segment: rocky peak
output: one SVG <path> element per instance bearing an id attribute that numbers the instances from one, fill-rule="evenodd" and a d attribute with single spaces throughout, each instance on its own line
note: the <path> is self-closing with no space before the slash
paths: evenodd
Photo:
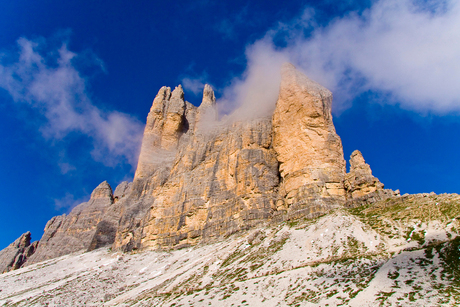
<path id="1" fill-rule="evenodd" d="M 103 181 L 105 182 L 100 183 L 93 191 L 91 194 L 91 200 L 100 199 L 113 199 L 112 189 L 108 182 L 107 181 Z"/>
<path id="2" fill-rule="evenodd" d="M 154 100 L 152 106 L 148 115 L 143 137 L 142 145 L 137 168 L 135 178 L 144 178 L 152 174 L 158 165 L 171 162 L 174 157 L 174 151 L 176 150 L 180 137 L 190 128 L 190 118 L 194 117 L 194 112 L 189 110 L 195 108 L 184 100 L 184 92 L 180 84 L 173 91 L 168 87 L 162 87 L 159 91 Z"/>
<path id="3" fill-rule="evenodd" d="M 104 215 L 109 211 L 114 210 L 114 199 L 111 187 L 106 180 L 97 186 L 91 194 L 90 200 L 77 206 L 67 215 L 63 215 L 52 218 L 47 224 L 37 249 L 33 255 L 28 259 L 27 264 L 31 264 L 60 256 L 81 250 L 88 250 L 93 241 L 97 247 L 101 247 L 105 243 L 104 238 L 100 240 L 102 227 L 102 235 L 111 237 L 110 231 L 114 232 L 116 229 L 107 229 L 107 224 L 104 219 Z"/>
<path id="4" fill-rule="evenodd" d="M 214 125 L 218 119 L 218 114 L 216 104 L 216 100 L 213 89 L 210 85 L 206 84 L 203 91 L 203 97 L 201 105 L 198 107 L 196 119 L 196 125 L 198 129 L 202 131 L 212 129 Z"/>
<path id="5" fill-rule="evenodd" d="M 200 106 L 200 108 L 203 107 L 213 106 L 216 104 L 216 100 L 213 89 L 212 88 L 209 84 L 205 84 L 203 92 L 203 97 L 202 102 Z"/>
<path id="6" fill-rule="evenodd" d="M 21 235 L 18 239 L 14 241 L 12 245 L 17 248 L 24 248 L 30 245 L 31 238 L 31 234 L 30 231 L 27 231 L 27 232 Z"/>
<path id="7" fill-rule="evenodd" d="M 150 115 L 150 113 L 162 113 L 163 115 L 164 110 L 165 102 L 170 100 L 171 94 L 171 90 L 169 87 L 163 86 L 159 91 L 154 100 L 152 104 L 149 115 Z"/>
<path id="8" fill-rule="evenodd" d="M 366 163 L 362 154 L 359 150 L 355 150 L 351 155 L 349 160 L 350 164 L 350 173 L 353 172 L 361 172 L 364 174 L 368 175 L 372 175 L 372 172 L 370 166 Z"/>
<path id="9" fill-rule="evenodd" d="M 184 101 L 184 92 L 182 86 L 179 84 L 180 85 L 176 86 L 171 95 L 171 101 Z"/>
<path id="10" fill-rule="evenodd" d="M 360 204 L 373 202 L 390 197 L 399 195 L 399 190 L 395 191 L 384 189 L 384 184 L 381 183 L 378 178 L 373 176 L 370 166 L 365 161 L 361 152 L 356 150 L 350 155 L 350 171 L 346 176 L 344 184 L 347 191 L 347 206 L 355 206 Z"/>
<path id="11" fill-rule="evenodd" d="M 332 93 L 328 89 L 316 82 L 310 79 L 296 68 L 293 64 L 289 63 L 284 63 L 281 68 L 281 88 L 297 88 L 297 90 L 307 93 L 310 96 L 314 96 L 320 98 L 323 100 L 332 100 Z M 326 111 L 330 111 L 331 105 L 328 105 L 323 107 L 319 106 L 318 108 Z"/>
<path id="12" fill-rule="evenodd" d="M 0 251 L 0 273 L 6 272 L 20 268 L 26 261 L 35 251 L 38 245 L 38 240 L 30 245 L 31 238 L 31 234 L 29 231 L 23 234 L 6 248 Z"/>
<path id="13" fill-rule="evenodd" d="M 283 180 L 282 190 L 285 194 L 287 203 L 302 208 L 308 200 L 316 200 L 323 204 L 333 203 L 340 203 L 345 201 L 345 193 L 343 182 L 345 175 L 345 163 L 341 141 L 335 130 L 332 120 L 331 109 L 332 95 L 330 91 L 313 81 L 297 70 L 290 63 L 282 65 L 280 91 L 273 118 L 273 147 L 277 153 L 278 160 L 280 164 L 280 173 Z"/>
<path id="14" fill-rule="evenodd" d="M 366 195 L 377 190 L 382 190 L 384 186 L 377 178 L 373 176 L 370 166 L 365 161 L 362 154 L 359 150 L 355 150 L 350 157 L 350 172 L 346 176 L 345 185 L 349 194 L 353 198 L 358 198 Z"/>

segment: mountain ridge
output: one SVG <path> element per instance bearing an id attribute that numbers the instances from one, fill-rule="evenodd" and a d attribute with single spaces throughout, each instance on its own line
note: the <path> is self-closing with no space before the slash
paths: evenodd
<path id="1" fill-rule="evenodd" d="M 182 87 L 161 87 L 148 114 L 137 170 L 133 182 L 122 182 L 113 190 L 105 180 L 91 194 L 90 200 L 77 206 L 67 215 L 54 217 L 47 223 L 42 240 L 32 243 L 28 231 L 0 253 L 0 304 L 7 306 L 77 306 L 92 305 L 99 306 L 256 305 L 279 306 L 388 306 L 455 305 L 460 298 L 459 270 L 460 248 L 460 198 L 458 194 L 404 194 L 388 189 L 375 177 L 359 149 L 350 154 L 350 172 L 346 172 L 341 140 L 335 130 L 331 115 L 332 93 L 299 72 L 290 63 L 282 66 L 279 96 L 271 116 L 261 116 L 239 121 L 233 116 L 219 118 L 214 93 L 210 85 L 204 87 L 202 103 L 198 108 L 185 101 Z"/>
<path id="2" fill-rule="evenodd" d="M 272 116 L 255 117 L 244 121 L 230 120 L 219 120 L 214 92 L 209 85 L 204 85 L 202 105 L 196 107 L 186 101 L 181 85 L 173 89 L 163 86 L 154 99 L 148 115 L 138 163 L 133 182 L 123 182 L 113 191 L 107 182 L 101 183 L 92 193 L 89 201 L 74 208 L 69 214 L 55 217 L 49 221 L 34 253 L 25 257 L 21 267 L 84 249 L 89 251 L 105 246 L 124 251 L 164 248 L 180 248 L 218 239 L 239 231 L 249 229 L 269 220 L 277 222 L 304 217 L 315 218 L 336 207 L 353 206 L 397 195 L 398 191 L 385 190 L 383 185 L 376 179 L 359 151 L 352 153 L 350 173 L 346 172 L 341 141 L 335 130 L 331 115 L 332 93 L 297 70 L 291 63 L 282 65 L 279 95 Z M 10 269 L 14 261 L 0 258 Z"/>

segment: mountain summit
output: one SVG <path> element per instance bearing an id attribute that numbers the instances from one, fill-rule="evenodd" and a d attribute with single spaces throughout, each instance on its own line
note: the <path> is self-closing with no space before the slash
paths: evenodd
<path id="1" fill-rule="evenodd" d="M 219 122 L 214 92 L 209 85 L 205 85 L 202 104 L 196 107 L 184 100 L 184 92 L 180 84 L 172 92 L 170 87 L 162 87 L 155 98 L 147 118 L 138 165 L 133 182 L 123 182 L 113 191 L 107 182 L 101 183 L 93 192 L 89 201 L 74 208 L 69 215 L 53 217 L 47 224 L 42 239 L 24 254 L 24 246 L 15 243 L 8 247 L 8 252 L 2 251 L 0 262 L 4 271 L 39 262 L 81 250 L 89 251 L 104 246 L 123 251 L 188 247 L 201 243 L 210 243 L 240 231 L 250 229 L 267 222 L 277 223 L 302 217 L 311 218 L 317 217 L 335 208 L 350 207 L 395 196 L 399 193 L 383 189 L 383 185 L 374 177 L 359 151 L 352 154 L 351 171 L 347 175 L 341 140 L 335 130 L 331 113 L 332 95 L 330 91 L 302 74 L 291 64 L 284 64 L 281 70 L 281 81 L 278 100 L 273 114 L 244 121 Z M 20 263 L 14 259 L 23 254 Z"/>

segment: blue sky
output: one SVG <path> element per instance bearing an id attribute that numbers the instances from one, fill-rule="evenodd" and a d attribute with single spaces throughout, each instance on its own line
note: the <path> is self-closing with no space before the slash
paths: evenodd
<path id="1" fill-rule="evenodd" d="M 238 107 L 245 108 L 247 114 L 270 111 L 276 99 L 279 66 L 285 61 L 290 61 L 310 77 L 329 88 L 334 94 L 333 112 L 336 128 L 342 139 L 346 160 L 354 149 L 360 149 L 375 174 L 388 188 L 400 189 L 402 193 L 435 192 L 460 192 L 460 164 L 457 159 L 460 148 L 460 1 L 445 0 L 410 1 L 406 0 L 354 1 L 178 1 L 172 3 L 161 1 L 18 1 L 0 1 L 0 199 L 0 248 L 4 247 L 29 229 L 35 241 L 41 237 L 46 222 L 53 216 L 68 212 L 73 206 L 88 199 L 91 191 L 105 179 L 115 188 L 120 181 L 133 179 L 140 137 L 152 100 L 162 85 L 174 87 L 181 82 L 186 90 L 186 100 L 198 105 L 203 84 L 208 83 L 214 87 L 221 111 L 228 113 Z"/>

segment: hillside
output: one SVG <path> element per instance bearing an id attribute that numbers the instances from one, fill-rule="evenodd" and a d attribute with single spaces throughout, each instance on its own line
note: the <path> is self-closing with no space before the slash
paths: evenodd
<path id="1" fill-rule="evenodd" d="M 0 303 L 6 306 L 213 306 L 351 306 L 454 306 L 460 299 L 459 269 L 460 243 L 458 238 L 460 211 L 458 195 L 418 194 L 392 198 L 356 209 L 337 209 L 315 219 L 300 219 L 275 225 L 271 224 L 230 236 L 223 241 L 176 250 L 121 253 L 104 248 L 90 252 L 67 255 L 0 275 Z"/>

